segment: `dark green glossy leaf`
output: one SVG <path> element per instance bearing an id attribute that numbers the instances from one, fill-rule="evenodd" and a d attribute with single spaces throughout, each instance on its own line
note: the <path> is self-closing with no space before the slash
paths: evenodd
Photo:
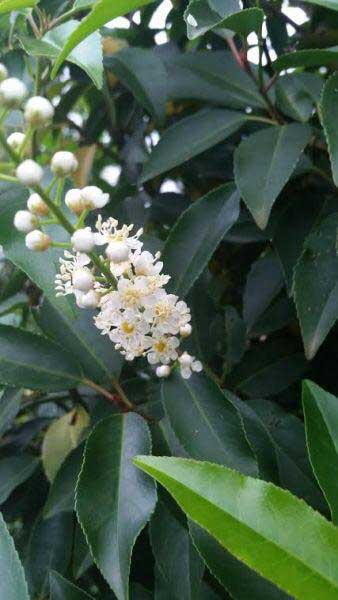
<path id="1" fill-rule="evenodd" d="M 328 521 L 297 498 L 270 483 L 248 477 L 226 467 L 184 459 L 145 456 L 135 458 L 135 464 L 162 483 L 192 520 L 212 534 L 218 542 L 239 559 L 288 593 L 300 600 L 305 600 L 312 597 L 334 600 L 338 592 L 338 537 L 336 528 Z M 261 549 L 257 553 L 257 543 Z"/>
<path id="2" fill-rule="evenodd" d="M 277 105 L 283 113 L 298 121 L 304 122 L 308 121 L 312 114 L 315 104 L 319 101 L 323 83 L 322 77 L 313 73 L 292 73 L 279 78 L 276 87 L 276 95 Z"/>
<path id="3" fill-rule="evenodd" d="M 249 330 L 251 329 L 258 319 L 268 307 L 276 296 L 280 291 L 283 285 L 283 277 L 278 259 L 273 254 L 269 253 L 252 264 L 246 283 L 243 298 L 243 317 Z"/>
<path id="4" fill-rule="evenodd" d="M 303 403 L 308 450 L 312 467 L 321 488 L 330 506 L 333 521 L 337 526 L 338 520 L 338 481 L 335 475 L 338 464 L 338 399 L 310 381 L 305 381 L 303 385 Z"/>
<path id="5" fill-rule="evenodd" d="M 21 455 L 11 456 L 0 460 L 0 504 L 4 503 L 16 487 L 17 487 L 29 478 L 33 474 L 39 463 L 39 459 L 27 454 L 19 454 Z"/>
<path id="6" fill-rule="evenodd" d="M 4 600 L 29 600 L 28 590 L 23 568 L 13 542 L 2 516 L 0 512 L 0 569 L 1 591 L 1 595 Z"/>
<path id="7" fill-rule="evenodd" d="M 323 66 L 338 65 L 338 51 L 336 47 L 329 49 L 305 49 L 285 54 L 279 57 L 273 64 L 274 70 L 280 71 L 288 68 L 307 67 L 309 68 Z"/>
<path id="8" fill-rule="evenodd" d="M 50 600 L 89 600 L 93 598 L 89 595 L 83 590 L 82 590 L 63 577 L 55 571 L 51 571 L 50 576 Z"/>
<path id="9" fill-rule="evenodd" d="M 22 394 L 21 390 L 15 389 L 6 389 L 3 393 L 0 399 L 0 437 L 4 434 L 11 425 L 16 416 L 19 411 L 21 403 Z"/>
<path id="10" fill-rule="evenodd" d="M 187 294 L 194 283 L 206 266 L 216 248 L 226 233 L 237 220 L 239 212 L 239 199 L 238 194 L 233 184 L 225 184 L 198 200 L 183 213 L 171 231 L 164 248 L 162 257 L 166 271 L 171 277 L 168 287 L 171 292 L 183 297 Z"/>
<path id="11" fill-rule="evenodd" d="M 336 0 L 302 0 L 302 1 L 307 3 L 317 5 L 326 8 L 338 11 L 338 6 Z"/>
<path id="12" fill-rule="evenodd" d="M 243 432 L 240 420 L 236 410 L 217 385 L 205 375 L 192 376 L 189 380 L 184 380 L 179 373 L 175 373 L 162 384 L 162 392 L 163 404 L 173 430 L 181 444 L 191 457 L 202 460 L 208 460 L 229 466 L 246 473 L 257 474 L 257 464 Z"/>
<path id="13" fill-rule="evenodd" d="M 320 108 L 321 119 L 326 137 L 330 156 L 333 179 L 337 187 L 338 184 L 338 136 L 337 129 L 335 126 L 338 116 L 338 105 L 337 101 L 338 97 L 338 73 L 334 73 L 326 82 L 323 91 Z"/>
<path id="14" fill-rule="evenodd" d="M 243 356 L 246 349 L 246 326 L 244 320 L 240 318 L 235 308 L 231 306 L 227 306 L 225 309 L 225 317 L 226 349 L 226 360 L 229 366 L 232 366 L 240 361 Z"/>
<path id="15" fill-rule="evenodd" d="M 146 423 L 140 416 L 131 413 L 127 415 L 118 415 L 104 419 L 95 427 L 87 441 L 84 460 L 77 487 L 76 502 L 77 513 L 95 561 L 102 573 L 113 589 L 118 600 L 128 599 L 128 582 L 132 549 L 136 539 L 152 514 L 156 501 L 156 491 L 152 481 L 140 475 L 132 463 L 132 459 L 139 451 L 150 452 L 150 436 Z M 97 507 L 93 514 L 93 506 Z"/>
<path id="16" fill-rule="evenodd" d="M 191 0 L 185 12 L 184 17 L 187 24 L 187 34 L 189 39 L 194 39 L 212 29 L 217 28 L 229 29 L 246 36 L 252 31 L 259 31 L 262 24 L 264 15 L 263 11 L 257 8 L 246 9 L 241 11 L 238 0 L 230 0 L 225 4 L 219 0 Z"/>
<path id="17" fill-rule="evenodd" d="M 252 214 L 258 226 L 263 229 L 266 227 L 273 204 L 287 182 L 295 168 L 301 154 L 310 138 L 311 130 L 308 125 L 294 123 L 288 125 L 271 127 L 258 132 L 243 140 L 235 151 L 234 160 L 234 168 L 236 184 L 248 208 Z"/>
<path id="18" fill-rule="evenodd" d="M 70 512 L 74 511 L 75 493 L 75 489 L 82 462 L 84 447 L 82 443 L 68 455 L 60 467 L 50 488 L 49 493 L 44 510 L 44 518 L 48 518 L 52 517 L 58 513 L 63 511 Z"/>
<path id="19" fill-rule="evenodd" d="M 222 109 L 211 108 L 201 110 L 193 114 L 178 121 L 164 132 L 159 142 L 152 151 L 150 156 L 144 167 L 140 182 L 143 183 L 153 178 L 158 175 L 168 171 L 210 148 L 228 137 L 240 128 L 246 122 L 246 116 L 239 112 Z"/>

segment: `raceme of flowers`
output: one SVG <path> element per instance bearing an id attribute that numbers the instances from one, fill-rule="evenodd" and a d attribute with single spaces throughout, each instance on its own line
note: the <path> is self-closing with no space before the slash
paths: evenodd
<path id="1" fill-rule="evenodd" d="M 46 98 L 36 96 L 29 98 L 24 107 L 24 117 L 27 124 L 27 132 L 13 132 L 7 138 L 7 145 L 17 159 L 15 174 L 18 181 L 32 190 L 25 209 L 17 212 L 14 219 L 14 226 L 21 232 L 26 234 L 25 243 L 28 250 L 43 251 L 52 246 L 65 246 L 64 258 L 60 258 L 60 270 L 55 282 L 57 295 L 73 294 L 78 307 L 82 309 L 98 309 L 93 321 L 103 335 L 108 335 L 115 347 L 129 362 L 138 357 L 146 357 L 150 364 L 156 366 L 157 377 L 169 377 L 174 362 L 178 364 L 183 378 L 189 378 L 191 374 L 202 370 L 202 363 L 186 352 L 181 352 L 179 347 L 182 340 L 192 333 L 190 310 L 186 303 L 173 294 L 166 293 L 165 286 L 171 277 L 162 273 L 163 264 L 160 260 L 160 252 L 154 255 L 143 249 L 142 229 L 134 232 L 134 225 L 119 225 L 118 221 L 111 217 L 104 221 L 99 214 L 94 231 L 85 225 L 85 219 L 90 211 L 102 208 L 109 202 L 109 196 L 96 186 L 87 186 L 82 189 L 70 189 L 63 199 L 68 210 L 78 217 L 75 227 L 68 221 L 59 207 L 62 200 L 64 179 L 78 169 L 78 161 L 74 154 L 67 151 L 59 151 L 51 158 L 50 169 L 55 178 L 47 191 L 40 187 L 44 172 L 38 163 L 27 156 L 27 141 L 33 131 L 50 123 L 54 115 L 54 108 Z M 20 108 L 27 94 L 27 89 L 20 80 L 8 77 L 7 68 L 0 64 L 0 104 L 5 115 L 9 110 Z M 55 242 L 43 229 L 50 224 L 59 224 L 70 232 L 70 242 Z M 55 183 L 59 188 L 54 200 L 50 196 Z M 104 247 L 104 255 L 99 255 L 94 249 Z"/>

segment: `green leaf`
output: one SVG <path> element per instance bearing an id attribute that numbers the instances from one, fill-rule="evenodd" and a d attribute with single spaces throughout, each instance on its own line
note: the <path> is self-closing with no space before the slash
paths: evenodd
<path id="1" fill-rule="evenodd" d="M 338 591 L 338 535 L 336 527 L 296 497 L 272 484 L 246 476 L 222 466 L 185 459 L 141 456 L 135 459 L 135 464 L 158 480 L 171 494 L 191 519 L 214 536 L 218 542 L 240 560 L 285 591 L 300 600 L 316 597 L 327 600 L 336 599 Z"/>
<path id="2" fill-rule="evenodd" d="M 1 0 L 0 5 L 0 14 L 11 12 L 15 10 L 19 10 L 20 9 L 33 7 L 37 4 L 39 0 Z"/>
<path id="3" fill-rule="evenodd" d="M 143 183 L 158 175 L 168 171 L 190 159 L 227 138 L 240 128 L 244 123 L 246 119 L 245 115 L 239 112 L 222 109 L 210 108 L 212 109 L 203 109 L 190 116 L 184 118 L 178 121 L 164 132 L 159 142 L 152 151 L 151 155 L 145 165 L 142 173 L 140 182 Z"/>
<path id="4" fill-rule="evenodd" d="M 196 280 L 200 275 L 224 236 L 236 221 L 239 214 L 239 197 L 234 185 L 230 183 L 217 188 L 195 202 L 181 215 L 169 235 L 162 254 L 165 270 L 171 277 L 168 288 L 171 292 L 183 297 L 187 294 Z"/>
<path id="5" fill-rule="evenodd" d="M 274 586 L 268 581 L 249 568 L 242 562 L 238 560 L 228 552 L 210 535 L 196 523 L 189 521 L 189 527 L 190 533 L 194 544 L 210 571 L 223 587 L 237 600 L 260 600 L 264 599 L 273 600 L 286 600 L 290 597 Z"/>
<path id="6" fill-rule="evenodd" d="M 52 341 L 40 336 L 10 326 L 0 325 L 0 382 L 6 385 L 15 387 L 19 385 L 26 388 L 53 391 L 69 389 L 78 385 L 82 378 L 82 373 L 78 365 L 71 356 Z"/>
<path id="7" fill-rule="evenodd" d="M 245 353 L 247 340 L 246 337 L 246 326 L 244 320 L 239 316 L 237 310 L 232 306 L 227 306 L 225 309 L 225 322 L 226 344 L 226 362 L 231 367 L 239 362 Z"/>
<path id="8" fill-rule="evenodd" d="M 5 390 L 1 397 L 0 402 L 0 437 L 4 434 L 11 425 L 16 416 L 19 411 L 21 403 L 22 394 L 21 390 L 9 388 Z"/>
<path id="9" fill-rule="evenodd" d="M 234 160 L 234 168 L 236 184 L 246 204 L 257 224 L 262 229 L 266 228 L 272 207 L 277 197 L 287 182 L 295 168 L 301 154 L 310 138 L 311 129 L 308 125 L 294 123 L 289 125 L 270 127 L 253 134 L 242 141 L 235 151 Z"/>
<path id="10" fill-rule="evenodd" d="M 276 71 L 279 71 L 290 68 L 305 67 L 310 68 L 324 66 L 338 65 L 338 50 L 337 46 L 332 48 L 324 49 L 306 49 L 284 54 L 273 62 L 273 66 Z"/>
<path id="11" fill-rule="evenodd" d="M 332 170 L 333 179 L 336 186 L 338 186 L 338 138 L 337 129 L 335 126 L 338 116 L 337 99 L 338 73 L 334 73 L 326 82 L 323 91 L 320 108 L 321 119 L 327 141 L 329 152 Z"/>
<path id="12" fill-rule="evenodd" d="M 64 415 L 53 422 L 47 430 L 43 440 L 42 449 L 42 460 L 45 472 L 49 481 L 53 482 L 58 471 L 61 465 L 70 452 L 77 446 L 83 434 L 84 430 L 88 427 L 90 420 L 89 416 L 85 409 L 79 405 L 70 412 Z"/>
<path id="13" fill-rule="evenodd" d="M 64 575 L 68 567 L 71 556 L 72 548 L 73 529 L 74 525 L 72 513 L 61 513 L 50 519 L 45 520 L 38 518 L 32 530 L 27 551 L 25 566 L 29 589 L 32 598 L 44 598 L 48 595 L 50 571 L 54 569 Z"/>
<path id="14" fill-rule="evenodd" d="M 11 456 L 0 460 L 0 504 L 4 503 L 16 487 L 17 487 L 31 476 L 39 463 L 39 459 L 27 454 L 21 454 L 19 455 Z"/>
<path id="15" fill-rule="evenodd" d="M 335 475 L 338 465 L 338 399 L 310 381 L 305 381 L 303 385 L 303 396 L 302 396 L 306 429 L 307 443 L 311 463 L 313 470 L 330 507 L 333 521 L 337 526 L 338 520 L 338 483 Z"/>
<path id="16" fill-rule="evenodd" d="M 29 600 L 28 590 L 23 567 L 22 566 L 12 538 L 9 533 L 1 513 L 0 514 L 0 569 L 1 591 L 1 595 L 4 600 Z"/>
<path id="17" fill-rule="evenodd" d="M 332 327 L 338 318 L 338 261 L 336 247 L 338 220 L 338 214 L 333 214 L 323 220 L 306 239 L 303 253 L 295 268 L 294 275 L 294 295 L 298 316 L 300 323 L 306 356 L 309 360 L 313 358 Z"/>
<path id="18" fill-rule="evenodd" d="M 132 459 L 139 451 L 150 452 L 150 435 L 145 421 L 138 415 L 130 413 L 126 415 L 118 415 L 106 418 L 97 425 L 88 438 L 83 465 L 78 482 L 76 496 L 76 509 L 79 520 L 87 539 L 94 560 L 119 600 L 126 600 L 128 596 L 128 584 L 131 553 L 136 539 L 152 514 L 156 501 L 156 491 L 153 482 L 139 473 L 132 463 Z M 96 509 L 93 513 L 93 505 Z"/>
<path id="19" fill-rule="evenodd" d="M 50 576 L 50 600 L 89 600 L 93 597 L 89 595 L 83 590 L 82 590 L 63 577 L 55 571 L 51 571 Z"/>
<path id="20" fill-rule="evenodd" d="M 51 78 L 55 77 L 59 68 L 62 63 L 68 56 L 74 48 L 80 44 L 88 36 L 113 19 L 137 9 L 154 0 L 114 0 L 113 4 L 110 0 L 98 0 L 93 6 L 92 11 L 83 19 L 78 27 L 72 33 L 67 40 L 57 58 L 51 74 Z"/>
<path id="21" fill-rule="evenodd" d="M 192 376 L 189 380 L 184 380 L 177 371 L 162 384 L 162 395 L 164 408 L 173 430 L 179 441 L 190 456 L 200 460 L 208 460 L 229 466 L 249 474 L 257 474 L 257 463 L 245 437 L 238 414 L 231 401 L 226 398 L 218 386 L 205 375 Z"/>
<path id="22" fill-rule="evenodd" d="M 337 1 L 335 0 L 302 0 L 302 2 L 304 2 L 320 6 L 337 11 L 338 9 Z"/>
<path id="23" fill-rule="evenodd" d="M 105 60 L 105 65 L 112 70 L 119 80 L 123 82 L 134 95 L 138 102 L 156 119 L 160 122 L 164 120 L 166 112 L 167 92 L 167 72 L 161 58 L 153 50 L 140 48 L 125 48 Z"/>
<path id="24" fill-rule="evenodd" d="M 272 301 L 280 291 L 283 286 L 283 279 L 279 262 L 277 258 L 271 252 L 259 259 L 251 265 L 251 269 L 248 275 L 243 296 L 243 317 L 250 331 L 258 319 L 270 305 Z"/>
<path id="25" fill-rule="evenodd" d="M 252 31 L 258 32 L 262 26 L 264 15 L 263 11 L 258 8 L 252 8 L 241 10 L 238 0 L 230 0 L 226 3 L 216 0 L 191 0 L 184 14 L 184 18 L 187 24 L 187 34 L 189 39 L 194 39 L 202 35 L 212 29 L 229 29 L 235 32 L 246 36 Z"/>
<path id="26" fill-rule="evenodd" d="M 276 87 L 276 97 L 277 105 L 283 113 L 298 121 L 304 122 L 308 121 L 312 114 L 315 104 L 319 101 L 323 83 L 323 78 L 317 74 L 311 73 L 292 73 L 279 78 Z"/>
<path id="27" fill-rule="evenodd" d="M 171 513 L 163 502 L 159 502 L 150 524 L 150 534 L 151 544 L 156 563 L 166 584 L 166 588 L 172 600 L 195 600 L 198 595 L 204 570 L 204 565 L 192 543 L 187 528 L 180 522 Z"/>
<path id="28" fill-rule="evenodd" d="M 44 518 L 50 518 L 62 511 L 71 512 L 74 510 L 75 496 L 75 489 L 78 476 L 81 468 L 84 448 L 82 443 L 78 447 L 71 451 L 59 468 L 53 481 L 50 487 L 48 497 L 44 509 Z"/>

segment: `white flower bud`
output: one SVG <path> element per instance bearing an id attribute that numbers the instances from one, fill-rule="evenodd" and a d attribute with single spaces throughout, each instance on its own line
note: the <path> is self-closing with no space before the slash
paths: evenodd
<path id="1" fill-rule="evenodd" d="M 66 193 L 65 198 L 65 203 L 68 208 L 76 215 L 80 215 L 85 208 L 85 207 L 81 194 L 81 190 L 79 189 L 71 189 Z"/>
<path id="2" fill-rule="evenodd" d="M 47 216 L 49 213 L 49 209 L 45 202 L 44 202 L 39 194 L 35 193 L 32 193 L 27 202 L 27 206 L 30 212 L 36 215 L 41 216 Z"/>
<path id="3" fill-rule="evenodd" d="M 7 141 L 8 145 L 15 151 L 21 150 L 20 149 L 25 139 L 25 134 L 20 132 L 14 132 L 8 136 Z"/>
<path id="4" fill-rule="evenodd" d="M 94 239 L 94 235 L 90 227 L 82 228 L 75 231 L 71 238 L 71 241 L 73 248 L 75 251 L 87 253 L 93 250 L 95 244 Z"/>
<path id="5" fill-rule="evenodd" d="M 96 186 L 87 186 L 81 190 L 81 195 L 86 208 L 90 209 L 94 209 L 103 208 L 109 201 L 109 194 L 105 193 L 99 188 Z"/>
<path id="6" fill-rule="evenodd" d="M 27 93 L 27 89 L 23 82 L 16 78 L 9 78 L 3 80 L 0 84 L 0 103 L 9 108 L 19 108 Z"/>
<path id="7" fill-rule="evenodd" d="M 157 377 L 161 378 L 165 378 L 169 376 L 171 372 L 171 370 L 169 366 L 167 365 L 162 365 L 156 368 L 156 373 Z"/>
<path id="8" fill-rule="evenodd" d="M 50 101 L 43 97 L 39 96 L 34 96 L 29 99 L 26 103 L 24 113 L 25 119 L 27 123 L 36 127 L 40 127 L 45 125 L 49 123 L 52 119 L 54 115 L 54 110 L 53 106 Z"/>
<path id="9" fill-rule="evenodd" d="M 109 260 L 116 263 L 120 263 L 128 260 L 129 255 L 130 251 L 128 245 L 124 242 L 116 241 L 112 241 L 114 242 L 110 242 L 105 251 L 107 256 Z"/>
<path id="10" fill-rule="evenodd" d="M 193 357 L 186 352 L 184 352 L 178 359 L 182 367 L 190 367 L 193 361 Z"/>
<path id="11" fill-rule="evenodd" d="M 73 272 L 72 279 L 73 287 L 78 290 L 85 292 L 88 292 L 93 286 L 95 280 L 94 277 L 88 268 L 78 268 Z"/>
<path id="12" fill-rule="evenodd" d="M 34 230 L 26 235 L 25 242 L 26 246 L 29 250 L 38 251 L 43 251 L 48 249 L 51 243 L 51 238 L 39 230 Z"/>
<path id="13" fill-rule="evenodd" d="M 24 185 L 30 187 L 36 185 L 40 183 L 43 176 L 43 171 L 40 165 L 39 165 L 34 161 L 30 159 L 27 159 L 18 166 L 16 170 L 16 175 L 20 182 Z"/>
<path id="14" fill-rule="evenodd" d="M 71 174 L 77 170 L 78 166 L 78 162 L 74 154 L 70 152 L 66 151 L 60 151 L 55 153 L 52 159 L 51 164 L 51 169 L 54 174 L 60 177 L 64 177 Z"/>
<path id="15" fill-rule="evenodd" d="M 181 336 L 184 338 L 190 336 L 190 335 L 192 331 L 192 326 L 188 323 L 183 326 L 181 326 L 179 331 Z"/>
<path id="16" fill-rule="evenodd" d="M 93 290 L 91 290 L 81 296 L 81 298 L 78 298 L 77 302 L 79 307 L 81 308 L 90 309 L 94 309 L 98 307 L 100 300 L 100 296 Z"/>
<path id="17" fill-rule="evenodd" d="M 35 215 L 31 214 L 31 212 L 24 210 L 20 210 L 15 214 L 14 221 L 14 225 L 17 230 L 24 233 L 28 233 L 34 230 L 38 226 L 38 221 Z"/>
<path id="18" fill-rule="evenodd" d="M 1 81 L 5 80 L 8 76 L 8 71 L 6 67 L 3 63 L 0 63 L 0 81 Z"/>

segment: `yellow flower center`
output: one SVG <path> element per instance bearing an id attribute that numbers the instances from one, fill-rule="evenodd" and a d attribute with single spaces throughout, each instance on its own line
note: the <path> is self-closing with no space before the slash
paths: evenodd
<path id="1" fill-rule="evenodd" d="M 122 331 L 127 334 L 132 334 L 134 331 L 135 330 L 135 326 L 131 323 L 127 321 L 123 321 L 121 327 Z"/>
<path id="2" fill-rule="evenodd" d="M 167 343 L 164 341 L 163 340 L 156 342 L 154 346 L 155 350 L 159 353 L 163 353 L 166 349 L 167 347 Z"/>

